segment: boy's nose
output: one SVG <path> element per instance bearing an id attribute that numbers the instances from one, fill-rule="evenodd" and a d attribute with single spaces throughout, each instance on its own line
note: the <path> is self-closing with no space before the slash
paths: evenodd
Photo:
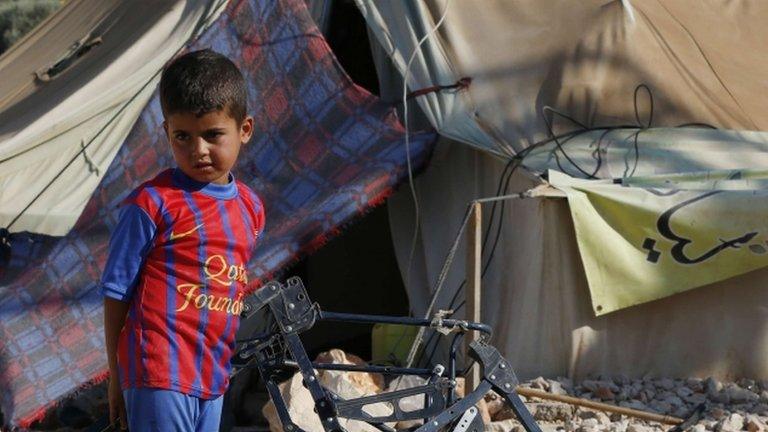
<path id="1" fill-rule="evenodd" d="M 195 142 L 194 149 L 195 155 L 199 155 L 203 156 L 208 155 L 209 151 L 208 148 L 208 144 L 202 137 L 198 137 Z"/>

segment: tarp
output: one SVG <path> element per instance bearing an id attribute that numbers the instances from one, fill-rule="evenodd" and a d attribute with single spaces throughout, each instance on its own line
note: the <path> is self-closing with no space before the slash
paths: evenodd
<path id="1" fill-rule="evenodd" d="M 377 42 L 373 49 L 384 100 L 396 100 L 402 96 L 402 76 L 417 43 L 440 23 L 438 31 L 424 41 L 409 71 L 408 91 L 453 83 L 470 76 L 471 84 L 464 90 L 445 90 L 416 98 L 427 119 L 444 136 L 426 174 L 418 179 L 420 224 L 414 227 L 414 206 L 408 193 L 398 193 L 388 205 L 395 249 L 403 276 L 412 273 L 407 288 L 414 314 L 424 314 L 451 241 L 471 200 L 495 195 L 506 161 L 496 160 L 531 149 L 523 162 L 536 175 L 556 168 L 572 176 L 585 177 L 553 142 L 541 111 L 549 105 L 574 119 L 548 113 L 555 133 L 578 131 L 560 140 L 566 152 L 584 171 L 604 179 L 725 169 L 764 169 L 766 161 L 766 134 L 768 119 L 766 100 L 768 61 L 752 53 L 761 51 L 767 35 L 768 4 L 709 0 L 692 4 L 686 1 L 595 1 L 573 2 L 558 0 L 436 0 L 423 2 L 356 0 Z M 663 374 L 669 376 L 768 377 L 766 342 L 765 268 L 596 318 L 566 200 L 537 198 L 507 202 L 499 242 L 493 247 L 497 225 L 493 226 L 485 258 L 493 248 L 493 260 L 483 279 L 483 320 L 495 326 L 495 340 L 523 377 L 566 375 L 581 377 L 589 373 Z M 462 301 L 449 302 L 464 278 L 463 260 L 457 259 L 448 277 L 445 293 L 438 298 L 436 308 L 454 308 Z M 521 167 L 512 177 L 508 192 L 520 192 L 542 184 Z M 703 123 L 729 130 L 671 128 L 687 123 Z M 409 259 L 414 232 L 418 235 L 413 263 Z M 588 130 L 603 126 L 619 130 Z"/>
<path id="2" fill-rule="evenodd" d="M 581 257 L 590 289 L 592 306 L 597 316 L 719 281 L 763 267 L 768 264 L 768 222 L 765 217 L 768 212 L 768 171 L 731 170 L 727 171 L 667 176 L 635 177 L 621 185 L 611 181 L 576 179 L 552 170 L 548 178 L 552 185 L 566 192 Z"/>
<path id="3" fill-rule="evenodd" d="M 403 130 L 390 106 L 353 84 L 340 68 L 301 0 L 245 0 L 229 2 L 226 12 L 190 48 L 210 47 L 229 56 L 242 68 L 248 84 L 249 106 L 255 117 L 255 137 L 242 151 L 235 175 L 259 193 L 265 203 L 267 222 L 264 236 L 248 266 L 253 287 L 305 253 L 320 246 L 350 220 L 384 199 L 407 174 Z M 71 232 L 62 238 L 25 234 L 14 234 L 10 260 L 0 267 L 0 381 L 2 408 L 7 423 L 27 425 L 54 403 L 86 383 L 104 378 L 107 368 L 103 342 L 102 300 L 97 292 L 97 283 L 106 258 L 108 238 L 117 221 L 119 203 L 133 188 L 174 162 L 162 130 L 160 106 L 156 94 L 142 112 Z M 411 135 L 411 158 L 416 169 L 423 166 L 431 148 L 432 134 Z"/>
<path id="4" fill-rule="evenodd" d="M 424 41 L 409 70 L 409 90 L 453 84 L 465 76 L 473 79 L 467 90 L 442 92 L 417 98 L 422 110 L 442 135 L 500 155 L 514 154 L 549 135 L 541 112 L 544 106 L 556 108 L 588 127 L 647 124 L 654 126 L 672 126 L 692 122 L 704 122 L 723 128 L 741 130 L 768 130 L 768 100 L 762 96 L 768 93 L 768 60 L 759 55 L 768 39 L 768 2 L 736 2 L 725 0 L 675 1 L 591 0 L 575 2 L 564 0 L 471 0 L 391 1 L 355 0 L 377 40 L 402 76 L 417 43 L 441 22 L 435 34 Z M 645 83 L 653 94 L 653 108 L 644 89 L 635 97 L 635 87 Z M 575 127 L 569 120 L 556 119 L 555 129 Z"/>
<path id="5" fill-rule="evenodd" d="M 0 226 L 15 232 L 28 231 L 52 235 L 64 235 L 71 229 L 154 90 L 162 67 L 191 38 L 196 37 L 221 11 L 227 0 L 169 0 L 105 1 L 71 0 L 34 30 L 11 47 L 0 59 L 0 214 Z"/>
<path id="6" fill-rule="evenodd" d="M 700 377 L 768 379 L 768 268 L 763 268 L 695 289 L 600 316 L 595 315 L 568 202 L 562 198 L 530 198 L 506 201 L 499 240 L 487 272 L 483 278 L 481 320 L 492 325 L 494 330 L 492 341 L 509 360 L 520 378 L 568 376 L 579 379 L 591 374 L 641 376 Z M 505 164 L 494 157 L 459 143 L 440 142 L 426 171 L 416 179 L 421 219 L 408 294 L 414 314 L 424 314 L 447 252 L 460 225 L 468 204 L 472 199 L 494 195 Z M 409 191 L 402 190 L 388 200 L 391 230 L 397 258 L 404 278 L 414 228 L 413 205 Z M 465 276 L 465 247 L 462 241 L 436 307 L 457 309 L 456 317 L 464 317 L 464 291 L 451 303 Z M 519 170 L 511 177 L 508 193 L 523 192 L 541 184 Z M 484 248 L 483 264 L 490 260 L 499 220 L 499 210 L 497 206 L 495 220 Z M 434 351 L 433 361 L 446 364 L 449 343 Z M 483 233 L 488 228 L 492 203 L 483 204 Z"/>

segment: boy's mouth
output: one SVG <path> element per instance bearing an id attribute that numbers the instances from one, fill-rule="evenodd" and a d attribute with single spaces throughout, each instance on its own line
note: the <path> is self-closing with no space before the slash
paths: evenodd
<path id="1" fill-rule="evenodd" d="M 199 162 L 194 165 L 194 167 L 197 169 L 203 169 L 214 166 L 213 165 L 213 164 L 209 162 Z"/>

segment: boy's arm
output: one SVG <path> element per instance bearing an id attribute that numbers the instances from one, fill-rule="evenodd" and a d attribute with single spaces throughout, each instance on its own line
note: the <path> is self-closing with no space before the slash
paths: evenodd
<path id="1" fill-rule="evenodd" d="M 126 413 L 119 382 L 119 370 L 117 356 L 119 335 L 125 323 L 133 292 L 139 280 L 141 269 L 151 247 L 157 227 L 144 210 L 134 204 L 129 204 L 122 210 L 119 221 L 112 234 L 109 247 L 109 256 L 100 282 L 100 291 L 104 298 L 104 328 L 105 344 L 110 376 L 109 388 L 110 422 L 113 423 L 119 416 L 122 429 L 127 427 Z"/>
<path id="2" fill-rule="evenodd" d="M 121 429 L 127 429 L 127 418 L 125 406 L 122 397 L 119 380 L 117 378 L 119 375 L 117 357 L 117 348 L 119 335 L 124 324 L 129 307 L 129 303 L 104 297 L 104 316 L 105 342 L 110 376 L 108 393 L 109 411 L 109 422 L 114 423 L 119 417 Z"/>

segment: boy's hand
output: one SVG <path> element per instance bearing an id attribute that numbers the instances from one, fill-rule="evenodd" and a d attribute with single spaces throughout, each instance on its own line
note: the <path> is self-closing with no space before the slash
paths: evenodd
<path id="1" fill-rule="evenodd" d="M 127 430 L 127 420 L 125 405 L 120 385 L 117 379 L 110 377 L 108 389 L 109 413 L 109 418 L 110 424 L 114 424 L 119 419 L 121 430 Z"/>

